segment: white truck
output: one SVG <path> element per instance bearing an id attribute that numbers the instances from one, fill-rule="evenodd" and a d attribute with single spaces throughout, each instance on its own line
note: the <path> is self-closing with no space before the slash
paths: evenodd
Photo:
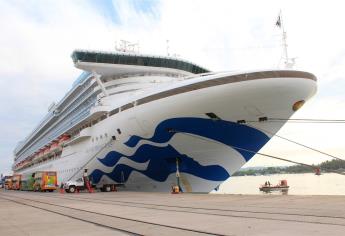
<path id="1" fill-rule="evenodd" d="M 79 178 L 76 180 L 70 180 L 64 183 L 63 185 L 63 189 L 68 193 L 73 193 L 77 191 L 81 191 L 86 190 L 92 191 L 89 187 L 88 189 L 88 184 L 85 183 L 84 178 Z M 117 191 L 117 187 L 124 186 L 124 184 L 109 184 L 107 183 L 95 185 L 90 181 L 90 182 L 89 186 L 93 188 L 91 189 L 99 189 L 103 192 Z"/>

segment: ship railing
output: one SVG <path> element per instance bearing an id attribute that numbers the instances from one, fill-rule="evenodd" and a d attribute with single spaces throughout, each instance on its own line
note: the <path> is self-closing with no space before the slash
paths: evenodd
<path id="1" fill-rule="evenodd" d="M 41 140 L 34 145 L 34 146 L 27 150 L 27 152 L 33 152 L 52 140 L 53 140 L 59 136 L 64 133 L 76 124 L 83 120 L 86 117 L 90 114 L 90 108 L 94 105 L 92 102 L 80 108 L 80 112 L 79 112 L 72 117 L 65 117 L 66 119 L 59 124 L 60 126 L 59 128 L 51 131 L 51 132 L 55 132 L 51 134 L 47 134 L 45 135 L 51 138 L 46 138 Z"/>
<path id="2" fill-rule="evenodd" d="M 17 155 L 19 151 L 22 149 L 29 143 L 30 139 L 34 138 L 33 136 L 37 134 L 46 123 L 47 122 L 51 120 L 52 119 L 46 119 L 50 116 L 53 116 L 52 114 L 53 113 L 48 113 L 42 120 L 40 123 L 31 134 L 24 139 L 21 143 L 17 145 L 16 151 Z M 86 96 L 83 97 L 85 98 L 89 98 L 93 93 L 93 89 L 91 89 L 92 85 L 91 83 L 90 85 L 85 88 L 81 93 L 82 94 L 84 94 L 89 88 L 91 92 Z M 86 99 L 84 99 L 81 101 L 80 101 L 80 97 L 78 97 L 77 100 L 79 99 L 80 102 L 74 106 L 69 109 L 70 111 L 74 111 L 75 107 L 77 107 L 84 102 L 85 102 Z M 76 101 L 71 101 L 64 109 L 60 111 L 60 115 L 67 107 L 69 107 Z M 61 102 L 60 102 L 56 105 L 57 107 L 61 105 Z M 65 116 L 69 114 L 71 112 L 69 112 L 65 114 Z M 22 155 L 18 155 L 18 157 L 20 156 Z M 58 117 L 56 116 L 54 116 L 54 117 Z"/>

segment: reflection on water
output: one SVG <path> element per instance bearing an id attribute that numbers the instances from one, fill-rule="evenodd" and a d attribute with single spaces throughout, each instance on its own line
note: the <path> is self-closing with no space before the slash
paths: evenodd
<path id="1" fill-rule="evenodd" d="M 330 173 L 326 173 L 319 176 L 311 173 L 305 174 L 282 174 L 263 176 L 246 176 L 232 177 L 221 185 L 216 193 L 239 194 L 267 194 L 262 192 L 259 189 L 260 185 L 264 184 L 266 181 L 270 181 L 273 185 L 277 184 L 281 180 L 286 179 L 290 187 L 288 191 L 288 195 L 345 195 L 345 176 L 337 174 Z M 270 194 L 283 194 L 279 191 L 273 191 L 275 192 L 267 193 Z"/>

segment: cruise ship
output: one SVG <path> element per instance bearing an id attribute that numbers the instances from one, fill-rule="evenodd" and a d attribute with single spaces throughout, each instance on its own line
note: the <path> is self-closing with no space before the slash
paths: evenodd
<path id="1" fill-rule="evenodd" d="M 86 168 L 94 184 L 101 185 L 123 183 L 126 190 L 137 191 L 170 191 L 172 185 L 179 184 L 183 192 L 210 192 L 228 179 L 247 162 L 279 131 L 286 121 L 309 99 L 315 94 L 317 88 L 316 77 L 308 72 L 293 70 L 275 70 L 213 72 L 193 63 L 172 57 L 160 57 L 136 53 L 77 50 L 72 53 L 74 67 L 84 70 L 61 101 L 50 106 L 48 113 L 34 130 L 15 148 L 13 170 L 16 174 L 29 175 L 37 171 L 57 171 L 59 184 L 80 178 Z M 280 118 L 282 122 L 268 122 L 273 118 Z"/>

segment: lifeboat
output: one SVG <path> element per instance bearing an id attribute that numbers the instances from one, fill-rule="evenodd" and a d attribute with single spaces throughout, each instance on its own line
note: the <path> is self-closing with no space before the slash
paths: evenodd
<path id="1" fill-rule="evenodd" d="M 61 151 L 61 146 L 59 146 L 59 141 L 57 140 L 55 141 L 53 141 L 50 147 L 51 152 L 57 152 Z"/>
<path id="2" fill-rule="evenodd" d="M 45 157 L 49 155 L 50 153 L 50 147 L 48 144 L 44 149 L 43 153 L 43 157 Z"/>
<path id="3" fill-rule="evenodd" d="M 62 135 L 59 139 L 59 146 L 63 147 L 64 144 L 70 139 L 70 135 L 66 134 Z"/>
<path id="4" fill-rule="evenodd" d="M 41 148 L 41 150 L 40 148 L 36 159 L 39 159 L 43 157 L 44 153 L 44 148 Z"/>
<path id="5" fill-rule="evenodd" d="M 28 159 L 30 160 L 34 160 L 37 159 L 38 153 L 39 152 L 35 152 L 32 157 L 33 158 Z"/>

